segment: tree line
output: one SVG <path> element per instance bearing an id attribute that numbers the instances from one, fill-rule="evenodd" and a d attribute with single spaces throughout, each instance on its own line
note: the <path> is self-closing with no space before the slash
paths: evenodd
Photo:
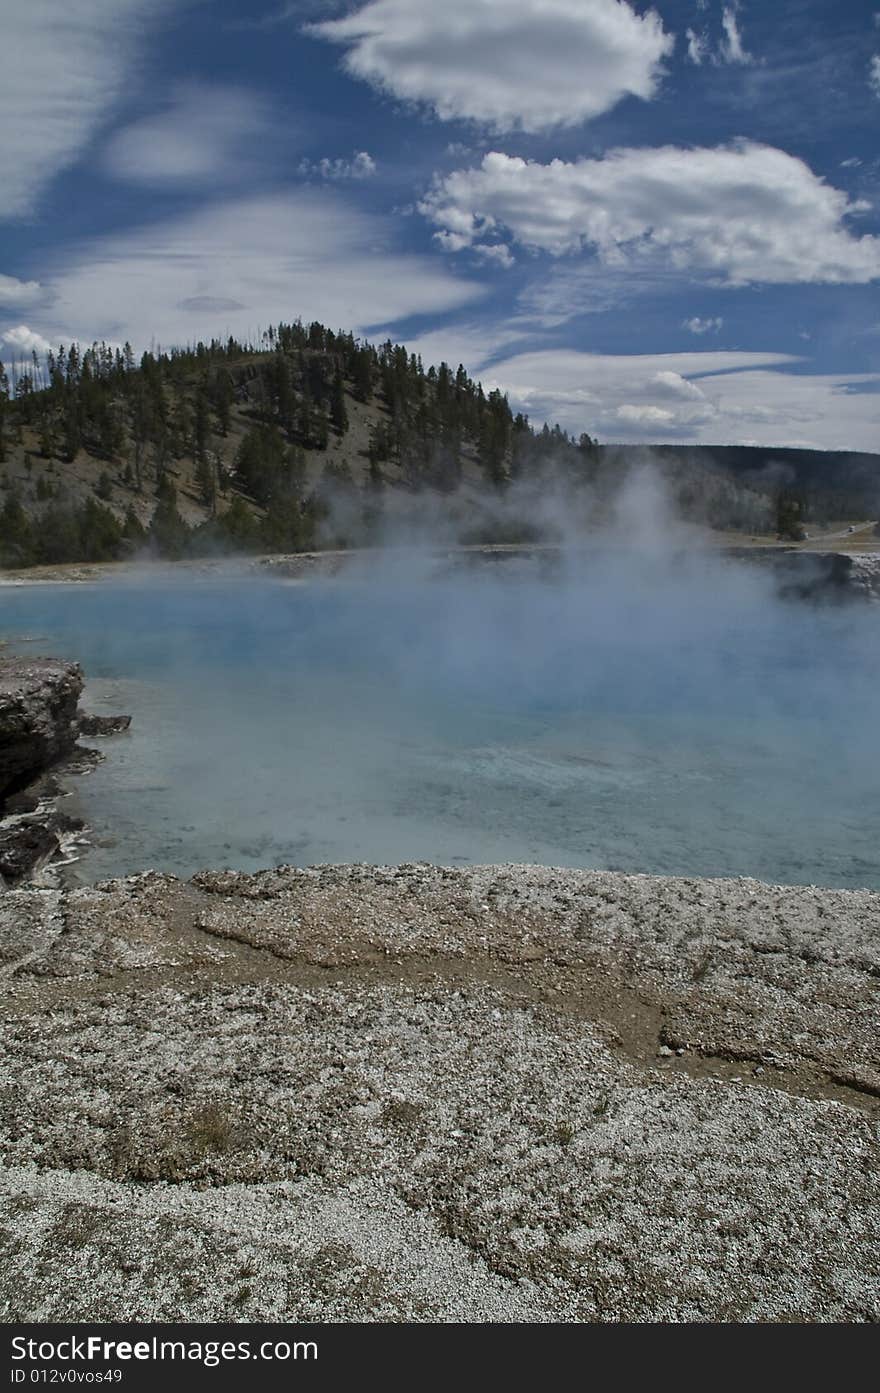
<path id="1" fill-rule="evenodd" d="M 231 338 L 135 356 L 131 346 L 64 346 L 17 374 L 13 387 L 0 364 L 0 467 L 27 431 L 47 466 L 35 489 L 43 510 L 26 509 L 14 488 L 8 488 L 0 516 L 0 559 L 4 564 L 113 559 L 146 549 L 165 558 L 230 550 L 294 550 L 317 546 L 327 532 L 322 526 L 340 499 L 360 500 L 360 523 L 351 528 L 357 508 L 346 509 L 351 537 L 331 540 L 364 540 L 390 479 L 416 494 L 425 489 L 451 494 L 461 485 L 465 458 L 474 462 L 486 487 L 497 490 L 560 459 L 575 477 L 586 476 L 595 462 L 595 445 L 586 434 L 576 442 L 558 427 L 536 431 L 497 388 L 488 393 L 463 370 L 443 363 L 425 369 L 420 358 L 390 340 L 377 346 L 319 324 L 295 322 L 270 328 L 257 346 Z M 374 406 L 366 455 L 366 485 L 360 490 L 346 464 L 326 464 L 315 480 L 313 462 L 348 433 L 350 400 Z M 82 452 L 106 464 L 90 499 L 76 503 L 65 500 L 65 482 Z M 181 515 L 174 475 L 181 460 L 188 460 L 204 519 L 193 527 Z M 234 420 L 247 426 L 231 461 L 223 447 Z M 124 518 L 110 505 L 115 481 L 131 492 Z M 134 500 L 150 500 L 151 518 L 146 525 L 139 520 Z"/>

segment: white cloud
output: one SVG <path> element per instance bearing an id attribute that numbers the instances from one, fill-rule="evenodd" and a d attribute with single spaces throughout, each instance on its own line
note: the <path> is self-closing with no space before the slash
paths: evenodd
<path id="1" fill-rule="evenodd" d="M 249 92 L 232 87 L 209 87 L 195 82 L 179 85 L 161 111 L 129 125 L 113 137 L 103 153 L 104 167 L 117 178 L 148 184 L 172 184 L 229 183 L 252 168 L 271 129 L 269 112 L 262 100 Z"/>
<path id="2" fill-rule="evenodd" d="M 723 317 L 708 317 L 704 319 L 697 316 L 683 320 L 681 327 L 696 335 L 702 335 L 708 333 L 716 333 L 723 327 Z"/>
<path id="3" fill-rule="evenodd" d="M 349 159 L 338 158 L 333 160 L 325 157 L 315 162 L 303 159 L 298 168 L 298 173 L 305 177 L 313 176 L 336 182 L 351 180 L 359 181 L 373 177 L 377 171 L 376 163 L 367 151 L 358 151 Z"/>
<path id="4" fill-rule="evenodd" d="M 869 69 L 869 86 L 876 96 L 880 99 L 880 54 L 871 57 Z"/>
<path id="5" fill-rule="evenodd" d="M 0 146 L 0 218 L 29 214 L 46 182 L 75 160 L 117 101 L 133 64 L 147 24 L 154 24 L 172 0 L 30 0 L 7 10 L 0 47 L 0 128 L 5 134 Z"/>
<path id="6" fill-rule="evenodd" d="M 637 405 L 625 404 L 615 409 L 611 418 L 625 428 L 634 428 L 641 434 L 645 429 L 652 438 L 659 432 L 665 433 L 676 426 L 676 415 L 668 410 L 649 405 Z"/>
<path id="7" fill-rule="evenodd" d="M 39 282 L 33 281 L 24 282 L 16 278 L 0 274 L 0 308 L 8 306 L 28 306 L 37 303 L 44 298 L 44 291 Z"/>
<path id="8" fill-rule="evenodd" d="M 876 450 L 879 373 L 850 376 L 792 371 L 798 359 L 775 353 L 700 352 L 662 355 L 606 355 L 556 350 L 522 354 L 495 363 L 483 379 L 487 389 L 496 385 L 509 394 L 513 409 L 526 411 L 534 420 L 558 421 L 575 435 L 585 430 L 603 439 L 635 443 L 656 440 L 690 443 L 748 443 L 779 448 L 790 444 L 823 449 Z"/>
<path id="9" fill-rule="evenodd" d="M 648 379 L 648 388 L 656 397 L 680 400 L 691 402 L 705 400 L 704 394 L 698 386 L 686 378 L 679 372 L 666 368 L 655 373 Z"/>
<path id="10" fill-rule="evenodd" d="M 41 356 L 50 351 L 51 345 L 44 337 L 32 330 L 27 325 L 21 324 L 0 334 L 0 342 L 7 348 L 12 350 L 13 354 L 30 356 L 34 350 Z"/>
<path id="11" fill-rule="evenodd" d="M 398 98 L 429 105 L 442 120 L 470 119 L 497 131 L 518 129 L 534 132 L 578 124 L 608 110 L 628 95 L 651 99 L 662 75 L 662 61 L 674 48 L 674 38 L 664 32 L 661 19 L 652 9 L 641 15 L 622 0 L 450 0 L 374 0 L 344 18 L 309 26 L 307 33 L 348 46 L 343 65 L 349 73 Z"/>
<path id="12" fill-rule="evenodd" d="M 54 297 L 51 321 L 40 319 L 39 331 L 53 339 L 131 341 L 135 347 L 149 346 L 151 339 L 166 346 L 231 333 L 245 337 L 282 319 L 301 317 L 360 332 L 416 314 L 438 313 L 463 306 L 485 293 L 476 283 L 450 273 L 427 257 L 400 253 L 394 223 L 358 211 L 341 193 L 325 188 L 302 188 L 297 194 L 223 201 L 202 206 L 197 212 L 104 239 L 76 251 L 69 263 L 47 280 Z"/>
<path id="13" fill-rule="evenodd" d="M 709 150 L 670 147 L 614 150 L 603 158 L 567 162 L 557 159 L 546 165 L 495 152 L 486 155 L 479 167 L 439 177 L 419 208 L 439 228 L 438 241 L 450 251 L 483 245 L 487 236 L 494 242 L 505 229 L 512 242 L 559 257 L 591 249 L 611 268 L 670 266 L 676 270 L 707 275 L 726 284 L 806 282 L 863 283 L 880 276 L 880 237 L 852 235 L 844 220 L 868 208 L 821 180 L 801 160 L 771 147 L 743 142 Z"/>
<path id="14" fill-rule="evenodd" d="M 515 264 L 515 260 L 506 244 L 502 243 L 486 243 L 473 246 L 473 250 L 480 258 L 508 269 Z"/>

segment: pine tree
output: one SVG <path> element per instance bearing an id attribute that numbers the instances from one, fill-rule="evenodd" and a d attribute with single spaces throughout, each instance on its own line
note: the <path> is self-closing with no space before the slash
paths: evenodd
<path id="1" fill-rule="evenodd" d="M 333 427 L 341 437 L 347 432 L 349 423 L 346 407 L 343 376 L 341 370 L 337 370 L 334 380 L 331 398 L 330 416 Z"/>
<path id="2" fill-rule="evenodd" d="M 6 565 L 27 565 L 31 556 L 32 536 L 30 524 L 16 492 L 12 489 L 7 495 L 0 513 L 0 557 Z"/>
<path id="3" fill-rule="evenodd" d="M 231 409 L 234 399 L 234 389 L 231 377 L 226 370 L 222 369 L 215 374 L 213 389 L 213 402 L 219 433 L 225 438 L 228 434 L 231 422 Z"/>
<path id="4" fill-rule="evenodd" d="M 229 508 L 218 518 L 218 530 L 224 543 L 233 549 L 248 550 L 254 549 L 258 542 L 258 526 L 255 518 L 240 495 L 236 495 L 232 498 Z"/>
<path id="5" fill-rule="evenodd" d="M 369 401 L 373 394 L 373 373 L 372 350 L 365 345 L 357 348 L 352 356 L 350 370 L 354 394 L 357 399 L 365 403 Z"/>
<path id="6" fill-rule="evenodd" d="M 123 538 L 132 548 L 142 544 L 146 540 L 147 532 L 137 515 L 132 505 L 130 503 L 126 511 L 122 532 Z"/>
<path id="7" fill-rule="evenodd" d="M 195 472 L 195 477 L 199 490 L 201 501 L 214 513 L 216 506 L 217 487 L 213 468 L 205 452 L 197 457 Z"/>
<path id="8" fill-rule="evenodd" d="M 190 534 L 189 529 L 177 510 L 177 492 L 166 476 L 162 494 L 153 514 L 149 531 L 150 540 L 160 556 L 169 559 L 177 559 L 185 554 Z"/>

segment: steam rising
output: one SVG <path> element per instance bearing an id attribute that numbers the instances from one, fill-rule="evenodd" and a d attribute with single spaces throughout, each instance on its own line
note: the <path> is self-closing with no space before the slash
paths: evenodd
<path id="1" fill-rule="evenodd" d="M 334 860 L 526 861 L 690 874 L 746 874 L 773 881 L 880 886 L 877 695 L 880 672 L 877 613 L 868 606 L 816 608 L 779 599 L 768 574 L 700 547 L 669 511 L 654 475 L 638 474 L 623 489 L 602 539 L 520 557 L 449 557 L 398 537 L 398 545 L 358 560 L 338 578 L 299 583 L 258 581 L 234 571 L 206 582 L 142 573 L 125 586 L 44 588 L 4 592 L 6 630 L 46 634 L 45 647 L 85 663 L 96 709 L 133 711 L 132 735 L 107 746 L 107 761 L 80 785 L 79 798 L 100 841 L 81 868 L 88 879 L 152 866 L 185 873 L 206 865 L 254 866 Z M 552 520 L 564 534 L 567 520 L 559 509 Z"/>

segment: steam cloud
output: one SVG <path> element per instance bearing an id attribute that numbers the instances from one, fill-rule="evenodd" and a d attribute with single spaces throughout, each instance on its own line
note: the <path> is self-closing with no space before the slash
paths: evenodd
<path id="1" fill-rule="evenodd" d="M 235 572 L 202 583 L 151 570 L 118 587 L 31 588 L 3 595 L 7 632 L 40 631 L 49 647 L 83 661 L 92 680 L 93 705 L 134 711 L 134 724 L 78 793 L 98 837 L 116 844 L 94 848 L 83 873 L 95 877 L 154 866 L 185 873 L 204 865 L 253 866 L 335 860 L 525 861 L 692 874 L 746 874 L 773 881 L 879 886 L 876 694 L 880 670 L 877 617 L 870 607 L 817 608 L 779 599 L 769 574 L 700 546 L 671 509 L 655 474 L 636 471 L 618 496 L 602 538 L 585 544 L 563 514 L 552 519 L 569 541 L 559 552 L 452 565 L 402 531 L 395 546 L 360 559 L 335 580 L 263 583 Z"/>

